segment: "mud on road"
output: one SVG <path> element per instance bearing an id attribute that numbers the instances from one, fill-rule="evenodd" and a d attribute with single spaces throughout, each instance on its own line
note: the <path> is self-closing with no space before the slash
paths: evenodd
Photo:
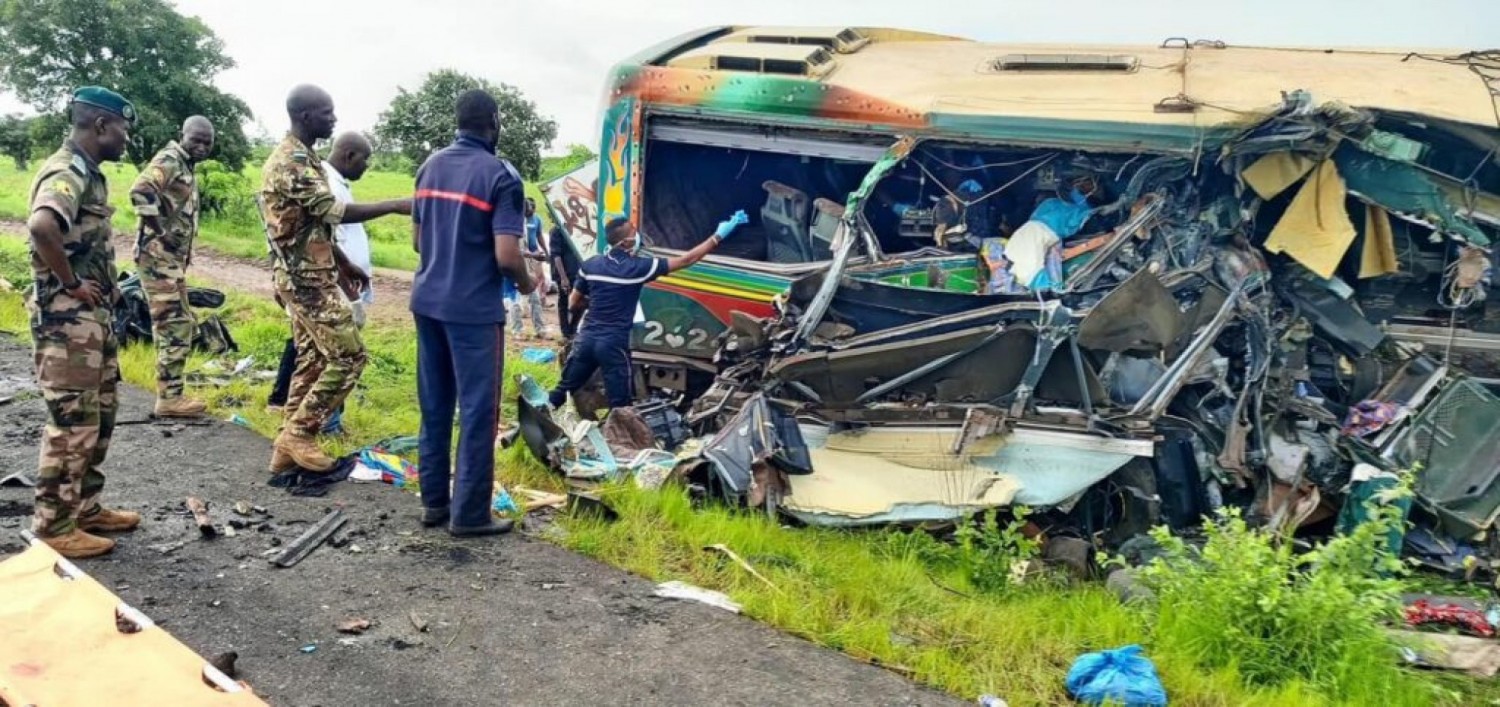
<path id="1" fill-rule="evenodd" d="M 205 425 L 124 424 L 116 431 L 107 464 L 107 502 L 145 514 L 144 527 L 123 537 L 112 556 L 80 563 L 86 571 L 205 657 L 236 650 L 242 677 L 274 705 L 709 704 L 960 704 L 889 673 L 717 609 L 652 597 L 653 584 L 521 533 L 494 540 L 459 541 L 419 526 L 417 497 L 385 485 L 338 484 L 326 498 L 295 497 L 265 484 L 269 441 L 230 423 L 215 421 Z M 0 407 L 0 470 L 34 469 L 44 410 L 38 397 L 24 394 Z M 271 567 L 266 552 L 284 547 L 334 506 L 351 516 L 341 535 L 289 570 Z M 19 530 L 30 521 L 31 490 L 0 487 L 0 557 L 20 549 Z M 182 505 L 189 494 L 207 500 L 216 523 L 245 525 L 234 536 L 203 540 Z M 0 334 L 0 378 L 30 376 L 30 351 L 12 337 Z M 119 420 L 144 420 L 152 402 L 147 392 L 126 388 Z M 335 625 L 351 616 L 370 619 L 375 625 L 361 636 L 341 635 Z M 238 516 L 231 510 L 238 500 L 266 509 L 269 515 Z M 413 613 L 429 626 L 424 633 L 413 626 Z"/>

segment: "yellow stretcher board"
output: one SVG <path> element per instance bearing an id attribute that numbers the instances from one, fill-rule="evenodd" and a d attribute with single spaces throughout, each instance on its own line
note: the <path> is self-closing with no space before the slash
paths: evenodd
<path id="1" fill-rule="evenodd" d="M 172 705 L 176 707 L 266 706 L 247 686 L 228 677 L 45 544 L 27 534 L 30 548 L 0 563 L 0 663 L 0 705 L 54 707 L 113 705 Z"/>

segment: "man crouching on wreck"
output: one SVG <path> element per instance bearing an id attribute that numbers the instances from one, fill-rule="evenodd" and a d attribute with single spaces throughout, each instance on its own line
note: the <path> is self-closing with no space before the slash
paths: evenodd
<path id="1" fill-rule="evenodd" d="M 568 395 L 585 385 L 597 369 L 602 371 L 609 408 L 627 407 L 632 403 L 630 336 L 643 288 L 647 283 L 696 263 L 713 251 L 749 219 L 744 211 L 738 211 L 729 219 L 720 223 L 714 234 L 688 252 L 673 258 L 640 256 L 640 238 L 633 224 L 625 218 L 612 219 L 606 226 L 606 237 L 610 250 L 583 263 L 569 301 L 569 309 L 577 316 L 586 308 L 587 312 L 563 369 L 559 385 L 548 395 L 552 408 L 561 407 Z"/>

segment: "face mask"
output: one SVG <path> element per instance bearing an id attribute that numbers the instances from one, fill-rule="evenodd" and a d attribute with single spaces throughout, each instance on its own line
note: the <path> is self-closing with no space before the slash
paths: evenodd
<path id="1" fill-rule="evenodd" d="M 629 251 L 631 255 L 635 255 L 639 253 L 641 248 L 641 242 L 637 237 L 633 242 L 631 247 Z"/>

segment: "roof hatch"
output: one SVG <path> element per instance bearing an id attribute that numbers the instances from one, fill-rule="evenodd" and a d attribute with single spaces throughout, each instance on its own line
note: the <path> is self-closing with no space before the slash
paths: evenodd
<path id="1" fill-rule="evenodd" d="M 870 42 L 870 38 L 857 29 L 849 27 L 750 27 L 733 32 L 715 42 L 721 44 L 736 43 L 779 44 L 822 47 L 836 53 L 847 54 L 854 53 Z"/>
<path id="2" fill-rule="evenodd" d="M 834 64 L 834 57 L 827 49 L 820 46 L 741 43 L 720 44 L 716 43 L 680 55 L 669 60 L 666 65 L 676 68 L 706 69 L 800 76 L 820 77 L 830 71 Z"/>
<path id="3" fill-rule="evenodd" d="M 1077 54 L 1007 54 L 990 62 L 988 68 L 991 72 L 1004 73 L 1099 72 L 1114 73 L 1127 73 L 1135 71 L 1139 64 L 1137 57 L 1129 55 Z"/>

